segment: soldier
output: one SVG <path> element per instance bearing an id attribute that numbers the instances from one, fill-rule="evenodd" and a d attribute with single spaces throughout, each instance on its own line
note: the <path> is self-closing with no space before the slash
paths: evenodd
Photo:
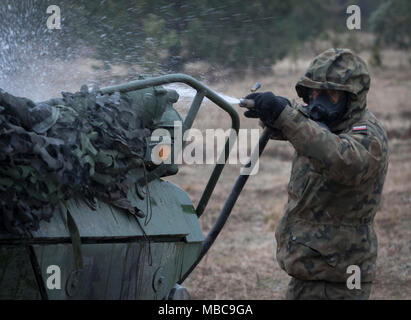
<path id="1" fill-rule="evenodd" d="M 366 97 L 370 84 L 370 79 L 366 64 L 363 60 L 348 49 L 329 49 L 315 58 L 302 78 L 296 85 L 296 91 L 306 104 L 291 103 L 285 98 L 277 96 L 270 92 L 249 94 L 246 98 L 254 100 L 255 106 L 244 113 L 245 117 L 260 118 L 262 125 L 270 127 L 273 131 L 271 139 L 288 140 L 295 149 L 288 189 L 288 200 L 284 214 L 276 230 L 277 258 L 280 267 L 292 277 L 286 295 L 286 299 L 369 299 L 371 284 L 375 274 L 377 253 L 377 237 L 373 227 L 374 216 L 379 208 L 383 186 L 388 166 L 388 144 L 386 132 L 376 118 L 366 107 Z M 360 281 L 353 290 L 347 284 L 352 277 L 348 270 L 351 265 L 358 266 Z"/>

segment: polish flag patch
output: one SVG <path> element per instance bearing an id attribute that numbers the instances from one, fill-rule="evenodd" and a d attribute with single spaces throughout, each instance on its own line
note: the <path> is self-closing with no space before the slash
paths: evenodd
<path id="1" fill-rule="evenodd" d="M 359 126 L 354 126 L 353 125 L 352 130 L 357 132 L 360 131 L 365 131 L 367 130 L 367 126 L 366 125 L 363 125 Z"/>

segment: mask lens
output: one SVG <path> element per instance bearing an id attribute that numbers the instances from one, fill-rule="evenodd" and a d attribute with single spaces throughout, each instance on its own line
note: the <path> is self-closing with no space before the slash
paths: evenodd
<path id="1" fill-rule="evenodd" d="M 340 94 L 340 92 L 335 90 L 327 90 L 327 93 L 331 101 L 336 104 L 337 103 L 339 102 Z"/>
<path id="2" fill-rule="evenodd" d="M 328 125 L 342 117 L 346 110 L 346 103 L 347 101 L 345 93 L 340 91 L 334 90 L 319 90 L 313 89 L 310 94 L 310 99 L 308 107 L 308 111 L 311 119 Z"/>

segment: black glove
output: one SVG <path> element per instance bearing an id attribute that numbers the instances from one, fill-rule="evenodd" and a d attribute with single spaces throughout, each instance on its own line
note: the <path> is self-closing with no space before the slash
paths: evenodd
<path id="1" fill-rule="evenodd" d="M 290 104 L 289 100 L 285 98 L 280 96 L 276 96 L 271 92 L 266 92 L 262 93 L 252 93 L 244 98 L 254 100 L 255 104 L 254 107 L 244 112 L 244 116 L 251 118 L 260 118 L 263 123 L 268 124 L 276 120 L 285 107 Z"/>

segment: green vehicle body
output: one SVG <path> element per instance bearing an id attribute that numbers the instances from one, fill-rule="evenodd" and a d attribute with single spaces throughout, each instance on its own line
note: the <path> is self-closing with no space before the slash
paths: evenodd
<path id="1" fill-rule="evenodd" d="M 150 172 L 138 171 L 140 184 L 133 196 L 136 206 L 141 210 L 138 217 L 97 200 L 94 211 L 82 198 L 71 198 L 66 204 L 67 214 L 56 213 L 49 222 L 41 221 L 39 230 L 32 232 L 32 238 L 28 239 L 5 233 L 0 233 L 0 299 L 169 299 L 176 290 L 176 285 L 199 257 L 204 239 L 199 220 L 209 200 L 225 164 L 216 164 L 197 207 L 180 187 L 162 178 L 178 173 L 178 166 L 172 163 L 152 166 Z M 104 93 L 120 92 L 130 95 L 136 107 L 144 110 L 144 116 L 150 117 L 158 128 L 168 129 L 173 137 L 173 121 L 183 121 L 183 132 L 191 127 L 205 96 L 230 115 L 232 122 L 231 127 L 237 132 L 239 128 L 239 118 L 232 106 L 212 90 L 191 77 L 183 74 L 175 74 L 151 78 L 141 78 L 127 84 L 100 89 Z M 185 83 L 198 91 L 184 120 L 173 107 L 179 96 L 174 90 L 166 89 L 160 85 L 174 82 Z M 145 160 L 150 163 L 151 148 L 157 143 L 148 143 Z M 228 158 L 230 145 L 227 140 L 223 157 Z"/>

